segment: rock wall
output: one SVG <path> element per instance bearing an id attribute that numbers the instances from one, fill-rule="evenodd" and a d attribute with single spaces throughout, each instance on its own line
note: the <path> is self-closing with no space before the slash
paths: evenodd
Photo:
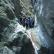
<path id="1" fill-rule="evenodd" d="M 20 0 L 20 3 L 22 7 L 22 9 L 21 13 L 27 17 L 29 16 L 34 17 L 34 12 L 33 7 L 31 1 L 32 0 Z"/>
<path id="2" fill-rule="evenodd" d="M 24 14 L 20 12 L 23 11 L 23 10 L 20 3 L 22 1 L 18 0 L 0 0 L 0 54 L 35 54 L 33 46 L 31 41 L 27 36 L 25 33 L 27 32 L 25 32 L 26 30 L 27 29 L 18 23 L 19 22 L 18 19 L 21 18 L 22 15 L 20 14 Z M 27 11 L 28 10 L 24 11 L 27 12 Z M 23 6 L 23 8 L 24 8 L 24 7 Z M 29 15 L 29 14 L 28 13 L 28 15 Z"/>
<path id="3" fill-rule="evenodd" d="M 48 37 L 50 37 L 54 41 L 54 37 L 53 36 L 54 36 L 53 32 L 54 33 L 54 19 L 53 18 L 54 18 L 54 8 L 53 7 L 54 6 L 54 1 L 53 0 L 50 1 L 50 0 L 32 0 L 33 2 L 34 11 L 35 11 L 37 18 L 38 22 L 42 28 L 43 28 L 42 30 L 46 34 L 46 32 Z M 34 1 L 36 1 L 34 2 Z M 43 29 L 45 29 L 43 30 Z M 45 30 L 45 31 L 44 31 Z"/>

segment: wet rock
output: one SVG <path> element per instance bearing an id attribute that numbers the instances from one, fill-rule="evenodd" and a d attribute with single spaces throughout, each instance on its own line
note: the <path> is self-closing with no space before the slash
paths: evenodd
<path id="1" fill-rule="evenodd" d="M 5 44 L 5 46 L 6 46 L 10 49 L 16 53 L 14 54 L 19 54 L 17 53 L 22 54 L 34 54 L 35 52 L 31 41 L 29 38 L 28 39 L 26 35 L 25 35 L 21 32 L 20 31 L 18 35 L 15 39 L 14 37 L 14 41 L 13 39 L 12 41 Z M 19 35 L 20 35 L 20 36 L 19 37 Z"/>
<path id="2" fill-rule="evenodd" d="M 32 16 L 30 17 L 34 17 L 34 11 L 32 5 L 31 0 L 25 0 L 27 1 L 23 0 L 20 0 L 20 4 L 22 7 L 22 12 L 21 10 L 22 15 L 21 18 L 24 14 L 26 17 Z"/>
<path id="3" fill-rule="evenodd" d="M 3 32 L 4 28 L 7 27 L 8 27 L 9 23 L 9 21 L 5 19 L 1 18 L 0 19 L 0 30 L 1 28 L 0 33 Z"/>
<path id="4" fill-rule="evenodd" d="M 19 18 L 21 14 L 21 9 L 22 7 L 20 6 L 20 1 L 19 0 L 14 0 L 12 1 L 12 0 L 5 0 L 4 1 L 2 0 L 0 1 L 0 6 L 1 8 L 0 8 L 1 10 L 0 11 L 2 12 L 0 14 L 2 14 L 3 13 L 3 15 L 6 15 L 6 18 L 9 18 L 11 20 L 13 20 L 16 17 Z M 3 12 L 4 12 L 4 13 Z"/>
<path id="5" fill-rule="evenodd" d="M 0 54 L 16 54 L 14 52 L 7 47 L 6 46 L 1 48 L 0 49 Z"/>
<path id="6" fill-rule="evenodd" d="M 54 49 L 52 48 L 41 47 L 41 48 L 38 52 L 38 54 L 54 54 Z"/>
<path id="7" fill-rule="evenodd" d="M 22 7 L 20 4 L 20 0 L 12 0 L 13 4 L 14 4 L 14 8 L 15 8 L 14 12 L 17 18 L 21 17 L 22 13 L 21 15 Z"/>
<path id="8" fill-rule="evenodd" d="M 53 38 L 54 26 L 54 22 L 53 24 L 54 19 L 52 21 L 52 18 L 54 18 L 54 7 L 53 9 L 54 3 L 54 1 L 52 0 L 51 1 L 47 0 L 31 0 L 33 1 L 32 4 L 33 2 L 34 11 L 37 17 L 38 24 L 40 25 L 42 33 L 43 33 L 43 37 L 44 37 L 46 41 L 47 39 L 46 43 L 47 41 L 49 47 L 50 44 L 50 47 L 54 48 L 54 42 L 53 44 L 54 40 Z M 41 35 L 41 34 L 40 33 L 40 35 Z"/>
<path id="9" fill-rule="evenodd" d="M 24 27 L 29 28 L 33 28 L 34 27 L 34 23 L 35 23 L 33 18 L 31 17 L 25 18 L 27 17 L 23 18 L 20 18 L 19 20 L 21 25 L 22 24 Z"/>

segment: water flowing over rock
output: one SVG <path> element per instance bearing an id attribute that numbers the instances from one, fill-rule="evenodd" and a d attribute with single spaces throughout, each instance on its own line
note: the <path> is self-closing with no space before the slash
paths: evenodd
<path id="1" fill-rule="evenodd" d="M 53 14 L 53 10 L 54 11 L 53 7 L 54 3 L 53 5 L 54 1 L 52 0 L 50 1 L 46 0 L 42 1 L 44 0 L 36 0 L 37 4 L 36 2 L 37 6 L 36 4 L 36 13 L 37 11 L 36 15 L 37 13 L 37 18 L 38 22 L 42 28 L 43 34 L 46 33 L 45 37 L 46 39 L 44 40 L 46 40 L 49 42 L 47 43 L 52 42 L 48 45 L 52 44 L 50 45 L 53 45 L 53 46 L 54 48 L 54 44 L 53 44 L 54 40 L 52 37 L 53 37 L 53 33 L 52 35 L 54 29 L 53 28 L 54 26 L 53 25 L 54 23 L 52 21 L 54 12 Z M 47 38 L 48 36 L 48 40 L 47 39 Z M 39 10 L 38 8 L 39 6 Z M 34 5 L 34 7 L 35 7 L 35 6 Z M 51 8 L 50 9 L 50 7 L 51 7 Z M 44 27 L 44 28 L 43 29 L 43 27 Z"/>
<path id="2" fill-rule="evenodd" d="M 19 24 L 18 22 L 19 20 L 18 19 L 20 16 L 21 11 L 20 13 L 21 9 L 20 11 L 20 6 L 21 8 L 19 0 L 0 0 L 0 38 L 1 36 L 0 41 L 0 54 L 20 54 L 18 53 L 23 54 L 27 54 L 25 53 L 30 54 L 34 54 L 34 50 L 33 45 L 30 39 L 29 38 L 29 37 L 26 33 L 26 28 Z"/>
<path id="3" fill-rule="evenodd" d="M 54 8 L 53 7 L 54 6 L 54 1 L 52 0 L 50 1 L 50 0 L 31 0 L 32 1 L 32 4 L 34 8 L 34 11 L 37 18 L 37 22 L 39 26 L 38 27 L 40 28 L 38 34 L 40 36 L 40 38 L 43 42 L 42 43 L 43 43 L 43 46 L 45 46 L 44 48 L 46 49 L 46 51 L 44 50 L 46 54 L 53 54 L 53 52 L 54 50 L 53 49 L 54 49 L 54 38 L 53 37 L 54 35 L 53 34 L 54 34 L 54 22 L 53 21 L 54 21 L 53 17 L 54 18 Z M 49 48 L 50 50 L 48 50 L 46 48 Z M 49 53 L 46 53 L 46 51 Z M 50 53 L 48 51 L 50 51 Z M 45 47 L 47 47 L 45 48 Z M 53 20 L 52 19 L 53 19 Z M 42 54 L 42 53 L 41 53 Z"/>
<path id="4" fill-rule="evenodd" d="M 54 12 L 52 11 L 54 11 L 53 7 L 54 3 L 53 5 L 54 1 L 53 0 L 49 1 L 50 0 L 0 0 L 0 54 L 54 54 L 53 50 L 54 52 L 54 39 L 53 34 L 54 36 L 53 32 L 54 34 L 54 21 L 53 17 L 54 18 L 53 16 Z"/>

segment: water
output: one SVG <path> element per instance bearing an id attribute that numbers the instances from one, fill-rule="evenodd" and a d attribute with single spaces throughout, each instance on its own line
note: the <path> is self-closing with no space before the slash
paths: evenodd
<path id="1" fill-rule="evenodd" d="M 20 32 L 20 31 L 23 32 L 30 39 L 35 50 L 35 54 L 38 54 L 38 52 L 37 51 L 40 50 L 41 46 L 47 47 L 47 48 L 50 47 L 50 45 L 52 42 L 51 39 L 47 36 L 47 33 L 45 33 L 46 31 L 44 30 L 45 28 L 42 26 L 42 23 L 38 23 L 37 16 L 36 16 L 36 3 L 32 5 L 34 5 L 34 12 L 35 12 L 34 14 L 35 15 L 34 18 L 35 18 L 35 23 L 33 28 L 26 29 L 26 27 L 24 27 L 22 25 L 19 24 L 18 19 L 16 16 L 14 12 L 13 9 L 16 9 L 14 8 L 14 4 L 10 0 L 9 2 L 7 0 L 5 0 L 5 2 L 4 2 L 4 0 L 2 0 L 2 2 L 5 7 L 8 7 L 12 11 L 12 13 L 15 17 L 13 20 L 10 20 L 10 24 L 8 25 L 9 26 L 5 28 L 3 34 L 4 35 L 9 38 L 6 40 L 8 42 L 8 41 L 11 41 L 14 40 L 15 38 L 17 38 L 17 35 L 19 35 L 17 33 Z M 41 15 L 42 9 L 43 7 L 42 3 L 40 7 L 38 6 L 38 8 L 37 9 L 39 10 L 39 16 Z M 13 54 L 13 52 L 11 51 L 11 54 Z M 45 31 L 44 33 L 43 31 Z M 50 44 L 49 42 L 51 42 Z M 5 3 L 5 2 L 7 2 Z M 6 4 L 6 3 L 8 3 Z M 10 3 L 12 3 L 10 4 Z M 38 3 L 37 4 L 38 5 Z M 42 31 L 43 30 L 43 31 Z M 53 45 L 53 44 L 52 44 Z M 6 47 L 5 47 L 6 48 Z M 4 50 L 5 51 L 5 50 Z M 4 53 L 3 54 L 4 54 Z"/>
<path id="2" fill-rule="evenodd" d="M 35 28 L 31 29 L 28 29 L 28 30 L 24 27 L 18 23 L 16 23 L 16 25 L 14 33 L 10 35 L 12 36 L 9 37 L 10 42 L 11 41 L 15 38 L 16 38 L 17 33 L 21 31 L 21 32 L 25 33 L 26 32 L 27 37 L 30 38 L 31 41 L 35 50 L 35 53 L 37 54 L 37 50 L 41 49 L 40 48 L 40 46 L 38 46 L 38 44 L 33 41 L 33 40 L 37 41 L 39 38 L 37 36 L 37 38 L 32 40 L 33 37 L 34 39 L 36 37 L 36 31 L 35 33 L 36 29 Z M 31 32 L 31 31 L 33 31 L 34 36 L 30 36 L 32 35 Z M 37 46 L 35 45 L 37 44 Z M 40 41 L 39 40 L 39 42 L 40 42 Z"/>
<path id="3" fill-rule="evenodd" d="M 35 8 L 34 8 L 34 11 L 37 17 L 36 18 L 37 18 L 37 24 L 38 24 L 38 27 L 35 28 L 39 28 L 36 30 L 39 37 L 40 39 L 42 44 L 42 46 L 46 47 L 46 48 L 54 48 L 54 40 L 51 38 L 52 34 L 50 35 L 49 33 L 51 33 L 52 31 L 50 31 L 50 29 L 47 27 L 48 25 L 47 23 L 49 23 L 50 24 L 49 27 L 51 27 L 51 26 L 54 27 L 51 25 L 51 22 L 49 22 L 49 21 L 52 21 L 49 19 L 50 18 L 50 14 L 48 15 L 48 12 L 49 12 L 49 8 L 51 12 L 51 9 L 49 7 L 51 6 L 53 8 L 51 5 L 52 5 L 51 1 L 49 2 L 50 4 L 48 4 L 48 1 L 45 2 L 45 1 L 42 0 L 36 0 L 37 2 L 34 3 L 34 5 L 33 5 Z M 48 22 L 47 22 L 47 19 L 48 19 Z M 46 9 L 48 9 L 47 11 Z M 47 15 L 49 16 L 47 17 Z M 48 7 L 48 6 L 50 6 Z M 35 1 L 35 0 L 34 0 Z M 52 0 L 53 1 L 53 0 Z M 48 4 L 48 5 L 47 4 Z M 53 11 L 53 10 L 52 10 Z M 46 19 L 46 20 L 45 20 Z M 53 24 L 53 23 L 52 23 Z M 47 25 L 46 24 L 47 24 Z M 46 28 L 47 27 L 47 28 Z M 48 31 L 49 30 L 49 31 Z"/>
<path id="4" fill-rule="evenodd" d="M 18 34 L 17 33 L 20 32 L 20 31 L 23 32 L 24 34 L 26 34 L 27 37 L 30 38 L 31 41 L 34 48 L 35 50 L 35 54 L 39 54 L 37 53 L 37 50 L 39 50 L 40 49 L 40 47 L 38 43 L 40 43 L 41 46 L 41 44 L 39 39 L 38 36 L 36 36 L 36 27 L 35 28 L 33 28 L 32 29 L 30 28 L 30 29 L 26 29 L 26 27 L 24 27 L 18 23 L 18 18 L 16 16 L 13 10 L 15 10 L 15 8 L 14 8 L 14 4 L 11 2 L 11 0 L 1 0 L 2 5 L 7 9 L 9 9 L 10 11 L 13 15 L 14 16 L 14 19 L 13 20 L 11 20 L 7 17 L 8 21 L 10 22 L 7 27 L 4 28 L 4 31 L 2 32 L 2 34 L 5 38 L 3 41 L 6 41 L 6 42 L 11 41 L 18 37 L 17 36 Z M 3 54 L 14 54 L 14 52 L 13 53 L 11 49 L 9 49 L 5 45 L 3 50 Z M 37 22 L 37 19 L 35 14 L 35 27 Z M 9 53 L 9 51 L 11 52 Z M 39 42 L 37 43 L 37 42 Z M 11 14 L 10 14 L 11 15 Z M 25 33 L 26 32 L 26 33 Z M 38 40 L 39 40 L 39 41 Z M 1 54 L 2 54 L 2 53 Z"/>

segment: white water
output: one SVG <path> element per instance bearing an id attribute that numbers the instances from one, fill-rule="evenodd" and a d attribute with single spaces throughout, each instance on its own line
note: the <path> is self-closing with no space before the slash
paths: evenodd
<path id="1" fill-rule="evenodd" d="M 18 32 L 22 31 L 22 32 L 27 35 L 28 39 L 29 37 L 31 41 L 35 50 L 35 54 L 38 54 L 37 51 L 38 50 L 40 49 L 41 43 L 38 35 L 37 34 L 36 30 L 38 30 L 37 27 L 30 29 L 26 29 L 26 27 L 24 27 L 17 22 L 16 23 L 15 25 L 13 24 L 9 26 L 14 26 L 15 27 L 14 34 L 13 32 L 9 38 L 9 41 L 11 41 L 15 38 L 16 38 Z M 36 20 L 35 24 L 37 22 Z M 25 32 L 26 32 L 27 33 L 25 33 Z"/>
<path id="2" fill-rule="evenodd" d="M 35 50 L 35 54 L 39 54 L 37 53 L 37 50 L 39 50 L 40 49 L 41 42 L 40 42 L 39 36 L 37 34 L 36 30 L 39 30 L 39 29 L 37 29 L 36 25 L 37 25 L 37 18 L 35 13 L 35 28 L 29 29 L 28 30 L 26 28 L 19 24 L 17 21 L 15 25 L 14 24 L 10 24 L 11 27 L 14 26 L 14 32 L 13 33 L 9 33 L 9 30 L 7 34 L 7 36 L 9 36 L 9 41 L 12 41 L 14 38 L 16 38 L 18 32 L 22 31 L 24 33 L 26 32 L 27 37 L 30 38 L 31 41 Z M 4 2 L 4 0 L 2 0 L 2 2 L 5 5 L 5 7 L 9 7 L 10 10 L 11 10 L 12 12 L 15 15 L 14 11 L 13 10 L 14 9 L 14 5 L 12 3 L 11 4 L 7 0 L 5 0 L 6 1 L 6 3 Z M 11 2 L 11 1 L 10 1 Z M 7 4 L 6 4 L 7 3 Z M 9 34 L 8 33 L 9 33 Z"/>

